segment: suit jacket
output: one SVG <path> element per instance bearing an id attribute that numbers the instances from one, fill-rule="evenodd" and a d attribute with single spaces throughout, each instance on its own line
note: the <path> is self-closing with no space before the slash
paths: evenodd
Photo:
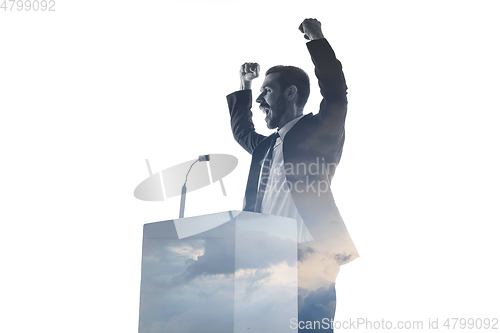
<path id="1" fill-rule="evenodd" d="M 359 256 L 340 216 L 330 188 L 331 181 L 341 157 L 344 141 L 344 126 L 347 109 L 347 88 L 341 64 L 337 59 L 333 50 L 325 38 L 307 43 L 323 98 L 318 114 L 308 113 L 298 121 L 286 135 L 283 141 L 283 153 L 285 173 L 294 203 L 311 234 L 317 242 L 322 242 L 328 247 L 335 248 L 341 265 Z M 252 94 L 250 90 L 241 90 L 227 96 L 233 134 L 236 141 L 252 155 L 252 160 L 245 193 L 245 211 L 254 211 L 255 207 L 261 164 L 270 145 L 271 138 L 256 133 L 252 119 Z"/>

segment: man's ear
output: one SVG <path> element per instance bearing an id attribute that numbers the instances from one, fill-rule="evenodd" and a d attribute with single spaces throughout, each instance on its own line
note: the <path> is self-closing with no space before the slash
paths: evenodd
<path id="1" fill-rule="evenodd" d="M 284 93 L 285 95 L 286 100 L 290 101 L 294 99 L 297 94 L 297 90 L 298 90 L 296 86 L 295 85 L 291 85 L 286 89 Z"/>

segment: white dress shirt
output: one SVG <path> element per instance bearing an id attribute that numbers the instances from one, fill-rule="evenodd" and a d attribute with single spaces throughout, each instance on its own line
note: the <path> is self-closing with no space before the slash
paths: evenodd
<path id="1" fill-rule="evenodd" d="M 276 140 L 272 157 L 272 162 L 269 176 L 262 203 L 261 213 L 278 216 L 293 218 L 297 220 L 297 227 L 298 231 L 297 238 L 298 242 L 300 243 L 314 240 L 304 223 L 298 211 L 294 202 L 288 185 L 286 179 L 285 169 L 283 155 L 283 140 L 287 133 L 303 116 L 303 115 L 289 122 L 278 131 L 279 136 Z"/>

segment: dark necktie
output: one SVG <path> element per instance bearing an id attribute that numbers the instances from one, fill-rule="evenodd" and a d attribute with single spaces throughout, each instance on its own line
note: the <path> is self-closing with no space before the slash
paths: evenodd
<path id="1" fill-rule="evenodd" d="M 276 132 L 273 137 L 271 141 L 270 147 L 267 152 L 264 158 L 261 169 L 261 175 L 259 185 L 257 192 L 255 211 L 256 212 L 260 213 L 262 208 L 262 203 L 263 199 L 269 179 L 272 163 L 274 147 L 279 134 Z"/>

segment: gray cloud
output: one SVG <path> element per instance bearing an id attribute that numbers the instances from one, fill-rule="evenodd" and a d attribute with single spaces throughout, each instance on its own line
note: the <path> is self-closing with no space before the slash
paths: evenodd
<path id="1" fill-rule="evenodd" d="M 304 250 L 302 247 L 298 247 L 298 255 L 297 257 L 298 261 L 302 261 L 308 258 L 310 255 L 315 253 L 316 252 L 312 247 L 308 247 Z"/>
<path id="2" fill-rule="evenodd" d="M 340 266 L 350 261 L 352 257 L 352 254 L 347 255 L 346 253 L 341 253 L 343 254 L 336 254 L 335 253 L 334 258 Z"/>
<path id="3" fill-rule="evenodd" d="M 336 305 L 336 300 L 335 283 L 332 283 L 328 288 L 324 287 L 311 291 L 301 288 L 299 290 L 299 321 L 320 321 L 326 318 L 333 318 Z"/>

